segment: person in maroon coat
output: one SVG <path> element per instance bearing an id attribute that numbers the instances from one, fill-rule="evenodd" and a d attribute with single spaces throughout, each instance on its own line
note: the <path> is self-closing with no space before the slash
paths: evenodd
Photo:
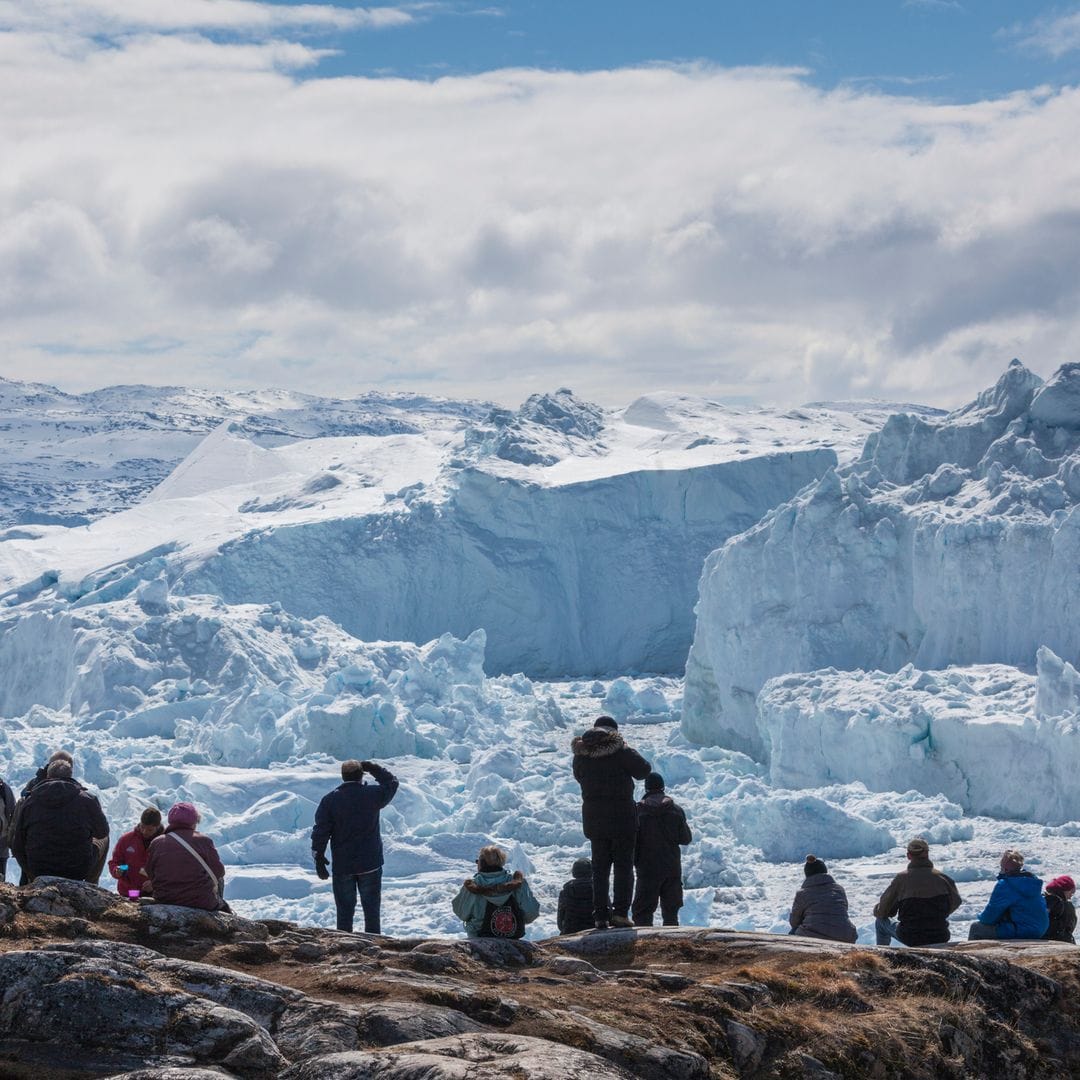
<path id="1" fill-rule="evenodd" d="M 108 864 L 109 873 L 117 880 L 117 889 L 120 895 L 134 899 L 140 895 L 152 895 L 152 889 L 149 880 L 142 872 L 147 863 L 150 842 L 163 832 L 161 811 L 152 807 L 143 810 L 138 827 L 120 836 Z"/>
<path id="2" fill-rule="evenodd" d="M 223 898 L 225 870 L 211 838 L 194 830 L 200 819 L 194 804 L 184 802 L 175 804 L 168 813 L 168 828 L 150 844 L 146 870 L 152 884 L 153 895 L 156 902 L 209 910 L 230 910 Z"/>

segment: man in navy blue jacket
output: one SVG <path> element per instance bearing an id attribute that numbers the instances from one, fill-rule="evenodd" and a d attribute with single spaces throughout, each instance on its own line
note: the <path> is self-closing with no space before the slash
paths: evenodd
<path id="1" fill-rule="evenodd" d="M 358 895 L 362 908 L 366 933 L 379 934 L 383 851 L 380 829 L 380 810 L 392 800 L 399 786 L 398 780 L 386 769 L 369 761 L 348 760 L 341 765 L 343 784 L 323 797 L 317 809 L 312 836 L 313 856 L 318 876 L 325 881 L 330 875 L 325 853 L 328 842 L 331 849 L 333 877 L 332 883 L 337 913 L 337 929 L 351 932 Z M 376 782 L 369 785 L 363 783 L 363 772 L 369 773 Z"/>

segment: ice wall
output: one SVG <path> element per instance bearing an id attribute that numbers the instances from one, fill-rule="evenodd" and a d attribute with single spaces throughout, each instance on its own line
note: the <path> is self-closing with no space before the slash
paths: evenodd
<path id="1" fill-rule="evenodd" d="M 956 667 L 931 673 L 906 666 L 897 673 L 824 671 L 775 678 L 766 683 L 758 696 L 760 733 L 768 753 L 771 783 L 784 788 L 817 788 L 833 783 L 861 782 L 874 791 L 916 790 L 928 795 L 942 794 L 971 814 L 1051 824 L 1080 820 L 1080 792 L 1074 780 L 1080 768 L 1080 675 L 1045 647 L 1039 650 L 1036 677 L 1003 665 Z"/>
<path id="2" fill-rule="evenodd" d="M 425 641 L 447 632 L 462 638 L 482 627 L 488 634 L 488 671 L 562 676 L 633 671 L 681 672 L 690 643 L 696 583 L 705 554 L 823 473 L 837 460 L 831 449 L 760 455 L 696 468 L 637 470 L 583 482 L 547 487 L 474 469 L 461 469 L 447 497 L 414 489 L 381 514 L 331 519 L 256 532 L 224 545 L 218 553 L 186 570 L 175 586 L 180 592 L 219 594 L 228 604 L 281 602 L 285 609 L 305 618 L 324 614 L 360 639 Z"/>
<path id="3" fill-rule="evenodd" d="M 968 406 L 938 421 L 903 415 L 891 418 L 855 463 L 830 473 L 708 557 L 702 574 L 695 637 L 688 662 L 683 731 L 693 741 L 721 743 L 761 757 L 770 749 L 758 731 L 756 697 L 767 678 L 823 668 L 897 670 L 909 663 L 928 670 L 953 664 L 1002 663 L 1030 667 L 1041 644 L 1068 659 L 1080 656 L 1080 573 L 1080 364 L 1064 365 L 1046 385 L 1015 360 L 996 385 Z"/>

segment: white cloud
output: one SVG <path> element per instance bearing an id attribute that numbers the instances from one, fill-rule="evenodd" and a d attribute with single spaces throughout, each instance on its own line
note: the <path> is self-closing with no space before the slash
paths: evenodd
<path id="1" fill-rule="evenodd" d="M 1017 24 L 1005 32 L 1005 36 L 1013 39 L 1020 47 L 1048 55 L 1055 60 L 1080 49 L 1080 9 L 1070 12 L 1040 17 L 1028 23 Z"/>
<path id="2" fill-rule="evenodd" d="M 845 87 L 828 93 L 809 87 L 798 72 L 767 69 L 656 68 L 577 74 L 513 70 L 440 80 L 291 78 L 290 70 L 317 62 L 318 53 L 286 40 L 223 44 L 188 34 L 141 33 L 103 45 L 76 35 L 25 29 L 0 35 L 0 350 L 4 374 L 85 386 L 120 380 L 289 385 L 344 395 L 377 383 L 515 402 L 533 391 L 563 385 L 613 403 L 658 386 L 791 402 L 844 394 L 958 402 L 996 377 L 1014 354 L 1044 373 L 1075 356 L 1080 339 L 1080 286 L 1073 271 L 1080 249 L 1080 165 L 1070 139 L 1080 117 L 1080 92 L 1040 92 L 952 107 Z M 179 345 L 140 354 L 130 343 L 165 339 Z M 74 369 L 69 348 L 88 356 Z"/>

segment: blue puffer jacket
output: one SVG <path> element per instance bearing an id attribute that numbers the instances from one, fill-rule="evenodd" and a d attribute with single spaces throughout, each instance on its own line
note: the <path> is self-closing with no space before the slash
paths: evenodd
<path id="1" fill-rule="evenodd" d="M 996 927 L 997 938 L 1041 939 L 1048 929 L 1049 917 L 1042 895 L 1042 881 L 1026 870 L 1010 874 L 1000 873 L 988 903 L 978 918 L 978 922 Z"/>

